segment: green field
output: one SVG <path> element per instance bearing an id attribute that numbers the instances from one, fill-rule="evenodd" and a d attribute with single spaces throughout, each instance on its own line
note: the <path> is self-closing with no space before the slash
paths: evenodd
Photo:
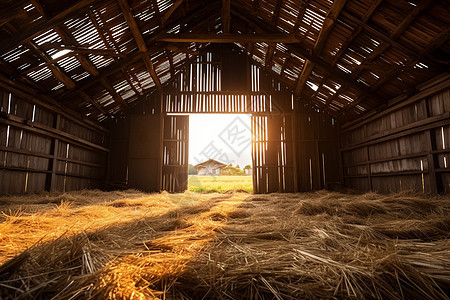
<path id="1" fill-rule="evenodd" d="M 217 192 L 222 193 L 231 190 L 243 190 L 249 192 L 253 192 L 252 176 L 206 176 L 190 175 L 188 183 L 188 190 L 198 192 Z"/>

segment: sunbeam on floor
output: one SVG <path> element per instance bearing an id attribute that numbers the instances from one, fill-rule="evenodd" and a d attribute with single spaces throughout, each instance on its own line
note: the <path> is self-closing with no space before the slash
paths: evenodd
<path id="1" fill-rule="evenodd" d="M 201 194 L 190 192 L 179 194 L 147 194 L 132 190 L 117 192 L 83 191 L 59 194 L 44 194 L 1 198 L 0 249 L 0 295 L 2 299 L 25 298 L 50 299 L 218 299 L 380 298 L 436 299 L 448 297 L 449 257 L 448 231 L 450 226 L 448 196 L 427 196 L 407 193 L 384 195 L 374 194 L 350 194 L 321 191 L 315 193 L 255 195 L 245 193 Z"/>

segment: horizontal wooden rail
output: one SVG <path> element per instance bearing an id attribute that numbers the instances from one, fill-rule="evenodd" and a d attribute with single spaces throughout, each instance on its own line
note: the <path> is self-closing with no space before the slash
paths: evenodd
<path id="1" fill-rule="evenodd" d="M 52 131 L 41 129 L 38 127 L 20 123 L 13 121 L 0 118 L 0 124 L 3 124 L 13 126 L 19 128 L 41 135 L 48 137 L 55 138 L 62 140 L 66 142 L 75 144 L 84 148 L 91 149 L 102 152 L 109 152 L 109 149 L 104 147 L 84 140 L 70 134 L 64 133 L 64 135 L 61 135 L 62 131 L 57 130 L 52 128 Z"/>
<path id="2" fill-rule="evenodd" d="M 0 87 L 12 93 L 12 94 L 25 101 L 43 108 L 55 113 L 59 114 L 63 117 L 90 130 L 92 130 L 105 135 L 109 135 L 110 134 L 109 130 L 97 123 L 92 120 L 85 118 L 83 119 L 80 114 L 67 108 L 61 106 L 57 101 L 50 97 L 41 94 L 31 88 L 18 83 L 0 74 Z"/>
<path id="3" fill-rule="evenodd" d="M 21 154 L 29 156 L 38 157 L 49 159 L 53 159 L 54 155 L 42 153 L 35 152 L 22 149 L 12 148 L 10 147 L 0 146 L 0 151 L 10 152 L 18 154 Z M 99 168 L 105 168 L 105 166 L 100 164 L 92 163 L 84 161 L 67 158 L 61 157 L 57 157 L 55 158 L 59 161 L 65 161 L 76 164 L 89 166 Z"/>
<path id="4" fill-rule="evenodd" d="M 446 89 L 450 88 L 450 79 L 447 79 L 443 82 L 441 82 L 430 88 L 422 91 L 408 99 L 402 102 L 391 107 L 387 108 L 382 111 L 377 113 L 370 117 L 368 117 L 363 120 L 358 119 L 349 123 L 342 125 L 341 128 L 342 129 L 341 134 L 351 131 L 380 118 L 388 114 L 419 101 L 427 97 L 429 97 Z"/>
<path id="5" fill-rule="evenodd" d="M 53 155 L 49 154 L 35 152 L 22 149 L 12 148 L 10 147 L 0 146 L 0 151 L 10 152 L 18 154 L 28 155 L 29 156 L 45 158 L 49 159 L 53 159 L 54 157 Z"/>
<path id="6" fill-rule="evenodd" d="M 0 170 L 4 170 L 19 171 L 24 172 L 41 173 L 52 173 L 52 171 L 37 169 L 24 168 L 16 167 L 1 166 L 0 169 Z"/>
<path id="7" fill-rule="evenodd" d="M 83 175 L 73 173 L 69 173 L 59 172 L 57 170 L 56 175 L 63 176 L 73 177 L 77 178 L 88 179 L 98 181 L 104 181 L 104 178 L 99 177 L 95 177 Z"/>
<path id="8" fill-rule="evenodd" d="M 425 171 L 416 170 L 418 171 L 409 171 L 393 172 L 385 173 L 387 172 L 380 173 L 362 174 L 348 175 L 344 175 L 345 178 L 361 178 L 376 177 L 396 176 L 411 175 L 415 175 L 428 174 L 428 170 L 423 170 Z"/>
<path id="9" fill-rule="evenodd" d="M 450 124 L 450 111 L 441 115 L 429 118 L 416 122 L 394 129 L 384 131 L 380 133 L 364 139 L 362 139 L 360 143 L 356 144 L 352 144 L 348 146 L 341 148 L 341 151 L 347 151 L 383 142 L 427 130 L 443 126 L 446 126 Z"/>
<path id="10" fill-rule="evenodd" d="M 416 153 L 398 156 L 391 157 L 380 159 L 367 161 L 354 163 L 348 164 L 344 164 L 343 167 L 351 167 L 365 165 L 365 166 L 378 163 L 393 161 L 405 159 L 415 158 L 420 157 L 427 156 L 428 152 L 419 152 L 421 153 Z"/>

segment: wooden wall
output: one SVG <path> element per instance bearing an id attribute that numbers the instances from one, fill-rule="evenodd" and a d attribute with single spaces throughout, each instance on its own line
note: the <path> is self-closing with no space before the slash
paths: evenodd
<path id="1" fill-rule="evenodd" d="M 447 74 L 418 87 L 419 92 L 411 97 L 403 99 L 393 99 L 390 106 L 379 112 L 345 125 L 340 132 L 340 142 L 345 184 L 349 187 L 365 191 L 371 190 L 385 193 L 406 190 L 413 190 L 421 192 L 444 193 L 450 192 L 450 80 Z"/>
<path id="2" fill-rule="evenodd" d="M 10 90 L 4 86 L 0 91 L 0 194 L 14 194 L 40 192 L 45 190 L 60 191 L 65 191 L 89 188 L 96 188 L 102 186 L 106 178 L 106 165 L 109 143 L 109 131 L 99 126 L 92 125 L 56 107 L 52 109 L 51 105 L 38 105 L 41 101 L 28 93 L 20 92 L 13 88 Z"/>
<path id="3" fill-rule="evenodd" d="M 308 191 L 326 188 L 332 188 L 341 183 L 340 164 L 338 146 L 338 126 L 335 119 L 326 114 L 322 114 L 312 111 L 306 111 L 295 114 L 294 125 L 295 140 L 294 149 L 297 154 L 296 156 L 295 167 L 297 175 L 296 179 L 298 191 Z"/>

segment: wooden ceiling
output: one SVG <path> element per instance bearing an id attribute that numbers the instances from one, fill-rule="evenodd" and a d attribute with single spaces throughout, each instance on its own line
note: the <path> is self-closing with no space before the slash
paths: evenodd
<path id="1" fill-rule="evenodd" d="M 374 109 L 381 108 L 395 97 L 413 93 L 417 85 L 448 71 L 450 54 L 449 33 L 449 1 L 442 0 L 206 0 L 3 0 L 0 5 L 0 88 L 8 82 L 37 91 L 95 120 L 101 121 L 123 114 L 132 103 L 153 92 L 159 90 L 211 43 L 233 43 L 257 65 L 266 70 L 304 101 L 311 101 L 320 109 L 327 111 L 345 122 Z"/>

